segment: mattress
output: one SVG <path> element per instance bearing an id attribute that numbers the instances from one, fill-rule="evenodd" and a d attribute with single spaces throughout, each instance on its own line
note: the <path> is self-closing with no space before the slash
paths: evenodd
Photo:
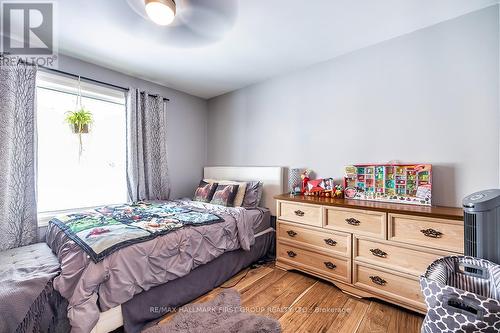
<path id="1" fill-rule="evenodd" d="M 271 227 L 271 217 L 270 210 L 266 208 L 262 208 L 258 207 L 259 208 L 251 208 L 247 209 L 248 219 L 252 222 L 254 235 L 258 234 L 261 232 L 266 230 Z"/>

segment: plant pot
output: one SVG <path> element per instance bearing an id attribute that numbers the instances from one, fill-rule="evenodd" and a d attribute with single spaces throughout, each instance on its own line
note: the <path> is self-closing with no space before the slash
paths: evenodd
<path id="1" fill-rule="evenodd" d="M 71 127 L 72 130 L 74 134 L 85 134 L 89 133 L 89 125 L 87 124 L 81 125 L 73 124 Z"/>

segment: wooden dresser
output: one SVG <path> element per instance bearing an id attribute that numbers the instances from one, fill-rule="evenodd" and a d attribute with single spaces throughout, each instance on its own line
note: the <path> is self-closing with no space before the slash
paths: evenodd
<path id="1" fill-rule="evenodd" d="M 292 197 L 288 193 L 274 197 L 277 201 L 277 267 L 287 270 L 300 270 L 332 282 L 345 292 L 360 297 L 376 297 L 424 314 L 427 310 L 420 291 L 419 277 L 431 262 L 442 256 L 462 254 L 464 245 L 463 236 L 463 213 L 461 208 L 417 206 L 365 201 L 299 196 Z"/>

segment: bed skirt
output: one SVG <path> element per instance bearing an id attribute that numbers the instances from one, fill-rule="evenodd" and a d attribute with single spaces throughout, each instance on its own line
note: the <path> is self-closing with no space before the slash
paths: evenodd
<path id="1" fill-rule="evenodd" d="M 275 233 L 274 230 L 255 237 L 255 243 L 249 251 L 239 250 L 227 252 L 210 262 L 195 269 L 185 276 L 156 287 L 150 289 L 137 295 L 132 299 L 122 305 L 122 312 L 125 332 L 130 333 L 140 332 L 145 325 L 162 317 L 167 313 L 169 309 L 174 309 L 192 301 L 202 295 L 221 285 L 240 271 L 260 259 L 270 254 L 274 254 L 275 242 Z"/>

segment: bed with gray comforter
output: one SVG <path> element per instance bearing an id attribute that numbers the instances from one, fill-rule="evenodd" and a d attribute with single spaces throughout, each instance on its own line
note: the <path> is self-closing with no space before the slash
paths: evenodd
<path id="1" fill-rule="evenodd" d="M 55 289 L 69 301 L 68 317 L 72 326 L 72 332 L 90 332 L 99 319 L 99 313 L 129 301 L 137 294 L 189 274 L 192 270 L 217 258 L 226 252 L 241 249 L 248 251 L 255 241 L 253 225 L 255 217 L 244 208 L 225 207 L 186 200 L 177 200 L 174 205 L 196 212 L 211 214 L 221 218 L 213 223 L 188 224 L 162 233 L 155 237 L 145 238 L 141 241 L 117 248 L 104 256 L 96 257 L 80 242 L 86 237 L 76 238 L 60 223 L 54 221 L 49 224 L 46 242 L 58 258 L 61 265 L 61 274 L 55 278 L 53 284 Z M 100 233 L 93 233 L 91 237 L 101 237 Z M 59 222 L 64 221 L 64 218 L 59 218 Z"/>

